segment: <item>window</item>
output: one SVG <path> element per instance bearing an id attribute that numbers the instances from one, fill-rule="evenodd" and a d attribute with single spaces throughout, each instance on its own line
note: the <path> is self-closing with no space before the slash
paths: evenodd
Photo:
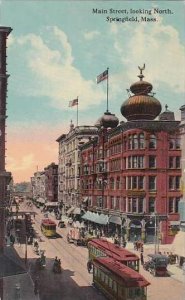
<path id="1" fill-rule="evenodd" d="M 116 189 L 118 189 L 119 191 L 120 187 L 120 177 L 117 177 L 116 182 Z"/>
<path id="2" fill-rule="evenodd" d="M 169 200 L 168 212 L 171 213 L 178 213 L 178 209 L 180 198 L 181 197 L 170 197 Z"/>
<path id="3" fill-rule="evenodd" d="M 110 178 L 110 189 L 112 189 L 113 191 L 114 187 L 114 178 Z"/>
<path id="4" fill-rule="evenodd" d="M 168 208 L 169 213 L 173 213 L 174 209 L 174 199 L 170 197 L 169 200 L 169 210 Z"/>
<path id="5" fill-rule="evenodd" d="M 181 167 L 181 160 L 180 156 L 177 156 L 176 159 L 176 166 L 174 167 L 179 168 Z"/>
<path id="6" fill-rule="evenodd" d="M 172 190 L 179 190 L 180 188 L 180 178 L 182 177 L 178 176 L 169 176 L 169 189 Z"/>
<path id="7" fill-rule="evenodd" d="M 112 195 L 110 199 L 111 201 L 110 205 L 111 207 L 109 208 L 113 209 L 114 207 L 114 197 Z"/>
<path id="8" fill-rule="evenodd" d="M 154 213 L 155 211 L 155 198 L 153 197 L 149 197 L 148 210 L 149 213 Z"/>
<path id="9" fill-rule="evenodd" d="M 134 198 L 132 200 L 132 212 L 137 212 L 137 200 L 138 199 Z"/>
<path id="10" fill-rule="evenodd" d="M 149 190 L 156 190 L 156 176 L 149 176 Z"/>
<path id="11" fill-rule="evenodd" d="M 143 213 L 143 205 L 144 199 L 143 198 L 139 198 L 138 201 L 138 213 Z"/>
<path id="12" fill-rule="evenodd" d="M 138 168 L 144 168 L 144 156 L 129 156 L 128 159 L 128 168 L 135 168 L 133 169 Z"/>
<path id="13" fill-rule="evenodd" d="M 149 168 L 156 168 L 156 156 L 149 156 Z"/>
<path id="14" fill-rule="evenodd" d="M 131 212 L 132 204 L 132 199 L 130 198 L 128 198 L 128 212 Z"/>
<path id="15" fill-rule="evenodd" d="M 144 135 L 142 132 L 140 135 L 139 133 L 139 147 L 140 149 L 144 149 L 145 148 L 145 144 Z"/>
<path id="16" fill-rule="evenodd" d="M 174 166 L 174 157 L 170 156 L 169 159 L 169 168 L 173 168 Z"/>
<path id="17" fill-rule="evenodd" d="M 156 136 L 154 135 L 150 135 L 149 142 L 149 148 L 152 149 L 156 149 Z"/>
<path id="18" fill-rule="evenodd" d="M 135 133 L 135 135 L 133 135 L 132 144 L 132 149 L 138 149 L 138 137 Z"/>

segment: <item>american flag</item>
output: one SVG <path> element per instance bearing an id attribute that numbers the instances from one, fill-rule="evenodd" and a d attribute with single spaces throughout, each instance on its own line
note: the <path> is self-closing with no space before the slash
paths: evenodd
<path id="1" fill-rule="evenodd" d="M 74 107 L 72 106 L 78 105 L 78 98 L 70 101 L 69 102 L 69 107 Z"/>
<path id="2" fill-rule="evenodd" d="M 97 84 L 104 80 L 108 78 L 108 69 L 104 71 L 104 72 L 97 76 L 97 81 L 96 79 L 97 83 Z"/>

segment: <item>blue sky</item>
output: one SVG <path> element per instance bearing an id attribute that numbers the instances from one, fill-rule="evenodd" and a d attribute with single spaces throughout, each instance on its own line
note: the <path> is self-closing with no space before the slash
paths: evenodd
<path id="1" fill-rule="evenodd" d="M 38 165 L 40 170 L 52 161 L 57 162 L 57 145 L 55 141 L 58 136 L 68 131 L 70 120 L 76 121 L 76 107 L 68 108 L 68 102 L 79 96 L 79 125 L 94 124 L 106 109 L 106 82 L 96 85 L 96 77 L 109 66 L 109 91 L 110 111 L 118 116 L 121 122 L 120 107 L 123 101 L 127 99 L 127 90 L 133 82 L 137 81 L 139 72 L 138 65 L 147 64 L 144 72 L 145 80 L 152 83 L 156 98 L 160 100 L 163 108 L 167 102 L 170 110 L 176 111 L 176 118 L 180 118 L 179 107 L 184 104 L 184 95 L 185 85 L 184 81 L 185 53 L 184 45 L 185 27 L 185 6 L 184 1 L 43 1 L 32 1 L 0 0 L 0 23 L 4 26 L 9 26 L 13 28 L 8 40 L 8 70 L 10 74 L 8 90 L 8 120 L 7 169 L 12 171 L 16 181 L 28 180 Z M 139 21 L 141 16 L 156 17 L 156 22 L 114 22 L 110 23 L 106 21 L 106 17 L 136 17 L 130 14 L 130 9 L 152 9 L 156 7 L 160 9 L 170 9 L 174 14 L 164 14 L 156 15 L 138 14 Z M 127 10 L 129 14 L 110 15 L 109 8 Z M 93 8 L 109 10 L 107 14 L 92 14 Z"/>

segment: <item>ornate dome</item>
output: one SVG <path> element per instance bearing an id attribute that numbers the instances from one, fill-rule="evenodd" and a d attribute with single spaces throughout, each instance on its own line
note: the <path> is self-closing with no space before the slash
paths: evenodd
<path id="1" fill-rule="evenodd" d="M 123 103 L 121 107 L 121 112 L 122 114 L 128 121 L 133 120 L 152 120 L 156 118 L 160 113 L 162 108 L 160 103 L 153 95 L 149 95 L 153 88 L 151 84 L 145 81 L 143 81 L 144 75 L 143 77 L 142 71 L 146 68 L 144 64 L 143 68 L 139 67 L 140 73 L 138 76 L 141 80 L 135 83 L 130 86 L 130 91 L 136 95 L 131 96 L 124 102 Z"/>
<path id="2" fill-rule="evenodd" d="M 96 121 L 95 125 L 96 127 L 113 128 L 117 127 L 118 123 L 119 125 L 119 121 L 118 118 L 114 115 L 116 114 L 112 114 L 108 111 L 106 111 L 103 116 Z"/>
<path id="3" fill-rule="evenodd" d="M 118 118 L 114 115 L 116 114 L 111 114 L 111 113 L 107 111 L 108 112 L 105 112 L 101 119 L 101 125 L 105 128 L 113 128 L 117 127 L 118 123 L 119 125 L 119 121 Z"/>
<path id="4" fill-rule="evenodd" d="M 101 118 L 103 117 L 97 118 L 99 119 L 95 122 L 94 126 L 99 127 L 97 128 L 101 127 Z"/>

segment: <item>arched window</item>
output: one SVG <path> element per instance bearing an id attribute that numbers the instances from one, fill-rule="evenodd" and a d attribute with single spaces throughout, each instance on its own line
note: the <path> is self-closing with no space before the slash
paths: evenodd
<path id="1" fill-rule="evenodd" d="M 154 135 L 150 135 L 149 142 L 149 148 L 152 149 L 156 149 L 156 136 Z"/>
<path id="2" fill-rule="evenodd" d="M 129 135 L 128 140 L 128 149 L 132 149 L 132 137 L 133 136 Z"/>
<path id="3" fill-rule="evenodd" d="M 132 149 L 138 149 L 138 138 L 137 134 L 135 134 L 133 135 L 132 144 Z"/>

